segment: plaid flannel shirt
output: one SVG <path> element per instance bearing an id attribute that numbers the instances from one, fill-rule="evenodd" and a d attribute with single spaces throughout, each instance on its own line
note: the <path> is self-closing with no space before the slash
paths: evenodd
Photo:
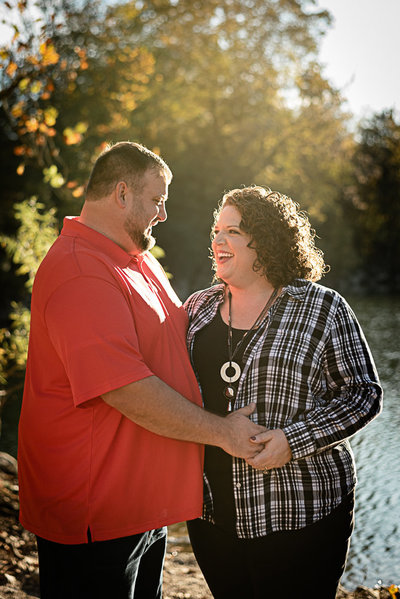
<path id="1" fill-rule="evenodd" d="M 366 341 L 354 314 L 343 298 L 334 290 L 300 279 L 285 288 L 246 347 L 243 357 L 243 369 L 237 390 L 235 410 L 255 400 L 257 409 L 250 419 L 270 429 L 283 429 L 294 457 L 284 467 L 270 470 L 266 474 L 247 465 L 243 459 L 232 458 L 234 494 L 236 510 L 236 530 L 238 538 L 255 538 L 277 531 L 298 529 L 311 524 L 329 514 L 353 488 L 356 482 L 354 460 L 348 439 L 380 413 L 382 393 L 374 363 Z M 188 346 L 192 358 L 195 334 L 213 319 L 224 297 L 224 285 L 220 284 L 194 294 L 184 303 L 189 315 Z M 211 491 L 206 476 L 203 518 L 213 522 L 213 504 Z"/>

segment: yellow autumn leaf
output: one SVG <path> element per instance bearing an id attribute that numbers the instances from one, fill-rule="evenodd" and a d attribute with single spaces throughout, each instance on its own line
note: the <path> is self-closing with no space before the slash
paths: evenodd
<path id="1" fill-rule="evenodd" d="M 17 69 L 18 68 L 16 63 L 11 61 L 6 70 L 6 74 L 10 77 L 13 77 L 14 74 Z"/>
<path id="2" fill-rule="evenodd" d="M 18 175 L 22 175 L 24 172 L 25 168 L 25 165 L 26 164 L 22 163 L 17 167 L 16 171 Z"/>
<path id="3" fill-rule="evenodd" d="M 390 594 L 393 599 L 396 599 L 397 595 L 398 591 L 399 593 L 399 589 L 396 584 L 392 584 L 388 589 L 388 590 Z"/>
<path id="4" fill-rule="evenodd" d="M 78 122 L 74 129 L 77 133 L 83 134 L 87 131 L 88 127 L 88 123 L 84 122 Z"/>
<path id="5" fill-rule="evenodd" d="M 49 184 L 54 188 L 59 188 L 66 182 L 60 172 L 59 174 L 56 164 L 49 167 L 44 169 L 43 168 L 44 181 Z"/>
<path id="6" fill-rule="evenodd" d="M 58 117 L 58 110 L 54 107 L 49 107 L 44 110 L 44 121 L 47 126 L 51 127 L 55 125 L 57 117 Z"/>
<path id="7" fill-rule="evenodd" d="M 11 109 L 11 114 L 12 114 L 14 118 L 18 118 L 23 115 L 24 102 L 22 101 L 14 105 Z"/>
<path id="8" fill-rule="evenodd" d="M 25 123 L 26 128 L 28 132 L 34 132 L 38 130 L 39 124 L 36 118 L 32 117 L 33 118 L 28 119 Z"/>
<path id="9" fill-rule="evenodd" d="M 23 146 L 16 146 L 13 151 L 14 154 L 18 156 L 25 154 L 25 147 Z"/>
<path id="10" fill-rule="evenodd" d="M 72 193 L 73 197 L 77 198 L 82 196 L 84 193 L 84 186 L 78 186 Z"/>
<path id="11" fill-rule="evenodd" d="M 80 142 L 82 138 L 81 134 L 77 132 L 73 129 L 69 127 L 67 127 L 63 132 L 64 138 L 66 145 L 74 145 Z"/>
<path id="12" fill-rule="evenodd" d="M 31 92 L 35 94 L 40 92 L 42 88 L 42 84 L 40 81 L 37 81 L 33 82 L 30 89 L 31 89 Z"/>
<path id="13" fill-rule="evenodd" d="M 55 48 L 53 44 L 42 43 L 40 46 L 40 52 L 42 56 L 42 64 L 45 66 L 56 64 L 59 60 L 60 57 Z"/>
<path id="14" fill-rule="evenodd" d="M 27 88 L 30 82 L 30 79 L 28 78 L 23 78 L 19 83 L 19 85 L 18 86 L 21 91 L 25 91 Z"/>
<path id="15" fill-rule="evenodd" d="M 32 55 L 31 55 L 26 58 L 26 61 L 34 66 L 35 66 L 39 65 L 39 61 L 37 57 Z"/>

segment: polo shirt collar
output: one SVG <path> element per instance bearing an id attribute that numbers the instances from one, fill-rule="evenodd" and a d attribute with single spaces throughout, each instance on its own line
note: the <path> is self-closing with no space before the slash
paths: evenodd
<path id="1" fill-rule="evenodd" d="M 144 260 L 144 253 L 131 254 L 127 252 L 109 238 L 84 224 L 78 221 L 78 217 L 69 217 L 64 218 L 61 235 L 73 237 L 77 237 L 84 240 L 94 248 L 112 259 L 116 264 L 122 268 L 127 267 L 131 262 L 140 263 Z"/>

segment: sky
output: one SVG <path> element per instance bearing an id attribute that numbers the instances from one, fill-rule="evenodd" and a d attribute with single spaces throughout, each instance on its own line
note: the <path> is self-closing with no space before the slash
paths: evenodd
<path id="1" fill-rule="evenodd" d="M 348 101 L 347 108 L 358 118 L 367 117 L 373 112 L 378 112 L 391 107 L 400 112 L 400 0 L 317 0 L 318 6 L 329 10 L 335 20 L 321 42 L 320 62 L 325 65 L 324 74 L 334 86 L 340 89 L 343 95 Z"/>

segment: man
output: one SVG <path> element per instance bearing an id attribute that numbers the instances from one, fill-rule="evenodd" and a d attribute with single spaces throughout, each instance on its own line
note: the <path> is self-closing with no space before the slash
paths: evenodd
<path id="1" fill-rule="evenodd" d="M 24 396 L 20 423 L 19 454 L 21 524 L 37 535 L 42 599 L 160 598 L 166 535 L 164 525 L 198 517 L 202 502 L 202 449 L 198 443 L 217 445 L 233 455 L 248 458 L 258 453 L 249 438 L 264 429 L 247 419 L 253 409 L 249 406 L 224 418 L 205 412 L 185 347 L 187 318 L 160 265 L 148 251 L 154 244 L 151 227 L 166 220 L 166 203 L 172 174 L 164 161 L 141 145 L 121 141 L 98 157 L 88 182 L 86 199 L 80 217 L 65 219 L 63 230 L 38 270 L 32 295 L 31 330 Z"/>

